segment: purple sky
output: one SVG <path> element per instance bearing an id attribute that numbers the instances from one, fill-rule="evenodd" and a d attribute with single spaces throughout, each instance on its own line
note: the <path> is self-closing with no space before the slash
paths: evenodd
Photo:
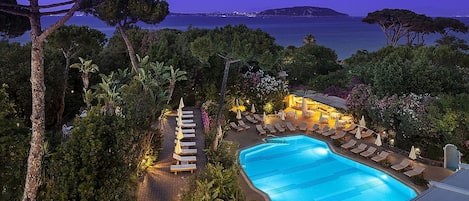
<path id="1" fill-rule="evenodd" d="M 170 4 L 170 12 L 186 13 L 209 12 L 224 12 L 241 11 L 254 12 L 272 8 L 276 8 L 296 6 L 310 6 L 325 7 L 354 16 L 366 16 L 367 13 L 386 8 L 395 8 L 408 9 L 420 14 L 424 14 L 428 16 L 469 16 L 469 0 L 167 0 Z M 45 4 L 53 2 L 62 2 L 66 0 L 39 0 L 39 4 Z M 28 0 L 18 0 L 19 3 L 29 4 Z"/>

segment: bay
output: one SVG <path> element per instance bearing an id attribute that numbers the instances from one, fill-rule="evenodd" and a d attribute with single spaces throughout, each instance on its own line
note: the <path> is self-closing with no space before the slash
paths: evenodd
<path id="1" fill-rule="evenodd" d="M 276 43 L 285 47 L 291 45 L 299 47 L 303 44 L 303 39 L 306 35 L 311 34 L 316 38 L 317 44 L 322 45 L 335 50 L 338 55 L 339 59 L 344 59 L 349 57 L 358 50 L 376 51 L 385 45 L 385 37 L 378 25 L 365 23 L 361 22 L 362 17 L 259 17 L 227 17 L 205 16 L 168 16 L 164 21 L 156 25 L 150 25 L 142 23 L 137 24 L 144 29 L 156 30 L 166 28 L 185 30 L 190 26 L 198 28 L 203 28 L 212 29 L 216 27 L 222 27 L 229 24 L 233 25 L 244 24 L 253 29 L 260 29 L 268 33 L 276 39 Z M 111 27 L 94 17 L 90 16 L 74 16 L 65 24 L 85 25 L 98 30 L 104 33 L 109 37 L 114 33 L 116 27 Z M 59 18 L 58 16 L 50 16 L 48 17 L 43 17 L 42 21 L 45 27 L 49 26 Z M 20 37 L 9 40 L 12 42 L 19 42 L 24 43 L 30 41 L 29 32 Z M 440 37 L 439 33 L 426 36 L 426 44 L 434 44 L 434 41 Z M 460 38 L 469 41 L 469 34 L 456 34 Z M 469 18 L 457 18 L 466 24 L 469 24 Z"/>

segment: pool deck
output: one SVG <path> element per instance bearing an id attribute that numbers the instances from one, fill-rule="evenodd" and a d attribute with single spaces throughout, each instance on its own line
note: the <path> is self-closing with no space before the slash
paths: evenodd
<path id="1" fill-rule="evenodd" d="M 397 179 L 411 187 L 419 193 L 420 193 L 426 189 L 426 187 L 416 185 L 411 182 L 410 178 L 403 174 L 403 171 L 396 171 L 388 167 L 387 168 L 371 160 L 336 146 L 332 145 L 332 140 L 328 137 L 312 133 L 308 131 L 304 133 L 298 130 L 294 132 L 287 131 L 283 133 L 276 133 L 275 136 L 285 136 L 299 134 L 303 134 L 327 142 L 332 150 L 336 153 L 359 162 L 375 168 L 394 176 Z M 225 137 L 225 140 L 239 142 L 239 150 L 258 144 L 263 143 L 263 138 L 267 137 L 258 135 L 255 126 L 248 121 L 244 120 L 245 123 L 251 126 L 251 128 L 245 131 L 240 132 L 232 131 L 228 131 Z M 417 164 L 426 168 L 424 172 L 424 177 L 429 181 L 440 181 L 452 174 L 454 172 L 441 167 L 432 166 L 413 161 L 412 160 L 412 165 Z M 260 201 L 265 199 L 265 195 L 263 195 L 257 190 L 252 188 L 252 185 L 240 174 L 239 178 L 240 184 L 246 196 L 246 200 L 252 201 L 255 200 Z M 393 165 L 398 163 L 403 159 L 408 157 L 388 149 L 374 145 L 375 137 L 370 137 L 370 138 L 358 140 L 357 144 L 361 142 L 377 147 L 379 151 L 385 150 L 391 153 L 387 160 Z M 302 119 L 301 116 L 297 120 L 293 118 L 288 118 L 284 121 L 281 120 L 274 115 L 268 115 L 266 122 L 270 124 L 279 123 L 283 124 L 288 121 L 291 122 L 298 127 L 302 122 L 306 122 L 309 128 L 315 123 L 319 123 L 308 119 Z M 355 136 L 348 133 L 343 141 L 347 141 Z M 322 124 L 321 128 L 325 126 L 327 124 Z"/>

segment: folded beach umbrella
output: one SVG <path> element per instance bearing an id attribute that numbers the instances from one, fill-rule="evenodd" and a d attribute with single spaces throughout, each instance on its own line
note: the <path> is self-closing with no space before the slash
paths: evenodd
<path id="1" fill-rule="evenodd" d="M 414 146 L 413 147 L 412 145 L 411 150 L 409 154 L 409 158 L 413 160 L 415 160 L 417 158 Z"/>
<path id="2" fill-rule="evenodd" d="M 256 111 L 254 104 L 252 104 L 251 111 L 251 113 L 255 113 Z"/>
<path id="3" fill-rule="evenodd" d="M 238 109 L 237 108 L 237 113 L 236 117 L 239 121 L 242 117 L 241 114 L 241 111 Z"/>
<path id="4" fill-rule="evenodd" d="M 180 154 L 182 151 L 181 145 L 179 140 L 177 140 L 176 143 L 175 148 L 175 152 L 176 154 Z"/>
<path id="5" fill-rule="evenodd" d="M 266 118 L 266 114 L 267 113 L 263 112 L 263 116 L 262 119 L 265 124 Z"/>
<path id="6" fill-rule="evenodd" d="M 179 116 L 175 119 L 177 119 L 177 124 L 178 126 L 182 126 L 183 124 L 181 116 Z"/>
<path id="7" fill-rule="evenodd" d="M 296 120 L 298 120 L 298 115 L 296 110 L 295 109 L 294 118 Z"/>
<path id="8" fill-rule="evenodd" d="M 182 110 L 184 106 L 184 104 L 183 97 L 180 98 L 179 109 L 181 109 Z"/>
<path id="9" fill-rule="evenodd" d="M 364 128 L 366 127 L 366 123 L 363 114 L 359 122 L 359 125 Z"/>
<path id="10" fill-rule="evenodd" d="M 335 119 L 334 126 L 334 128 L 337 129 L 340 125 L 339 124 L 339 120 L 337 116 Z"/>
<path id="11" fill-rule="evenodd" d="M 182 109 L 177 109 L 177 113 L 178 117 L 182 118 Z"/>
<path id="12" fill-rule="evenodd" d="M 278 113 L 280 113 L 280 118 L 281 120 L 285 120 L 285 113 L 286 112 L 282 111 Z"/>
<path id="13" fill-rule="evenodd" d="M 302 99 L 302 113 L 305 114 L 307 109 L 307 104 L 306 99 L 304 96 Z"/>
<path id="14" fill-rule="evenodd" d="M 183 139 L 184 138 L 183 133 L 181 128 L 179 128 L 177 132 L 177 134 L 176 138 L 179 140 Z"/>
<path id="15" fill-rule="evenodd" d="M 359 127 L 358 126 L 357 131 L 355 137 L 357 139 L 361 139 L 361 128 Z"/>
<path id="16" fill-rule="evenodd" d="M 375 145 L 380 146 L 382 146 L 382 143 L 380 135 L 381 136 L 378 132 L 375 142 Z"/>

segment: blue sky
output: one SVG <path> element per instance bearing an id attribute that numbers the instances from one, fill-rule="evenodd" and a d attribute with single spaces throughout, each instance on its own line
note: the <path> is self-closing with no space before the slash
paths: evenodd
<path id="1" fill-rule="evenodd" d="M 420 14 L 424 14 L 428 16 L 469 16 L 469 0 L 167 0 L 170 4 L 170 12 L 188 13 L 209 12 L 224 12 L 241 11 L 254 12 L 272 8 L 276 8 L 296 6 L 314 6 L 331 8 L 340 12 L 346 13 L 352 16 L 366 16 L 367 13 L 386 8 L 395 8 L 408 9 Z M 54 2 L 62 2 L 66 0 L 39 0 L 39 4 L 46 4 Z M 18 0 L 18 2 L 25 4 L 29 4 L 29 0 Z"/>

